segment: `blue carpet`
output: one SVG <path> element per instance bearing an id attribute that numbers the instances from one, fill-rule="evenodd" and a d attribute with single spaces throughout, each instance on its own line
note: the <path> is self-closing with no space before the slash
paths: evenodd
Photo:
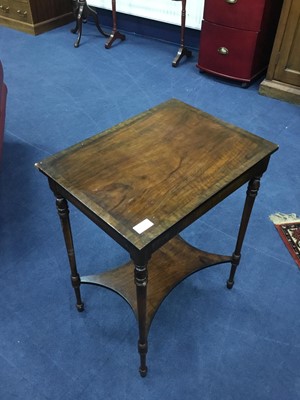
<path id="1" fill-rule="evenodd" d="M 300 396 L 300 354 L 299 331 L 300 277 L 298 269 L 268 218 L 273 212 L 300 213 L 300 179 L 299 170 L 300 138 L 300 110 L 297 106 L 258 95 L 259 81 L 245 89 L 220 81 L 206 74 L 200 74 L 196 68 L 197 56 L 181 62 L 178 68 L 170 67 L 178 45 L 131 34 L 121 43 L 116 42 L 109 51 L 104 48 L 105 39 L 100 36 L 94 26 L 89 23 L 85 26 L 81 44 L 77 50 L 73 46 L 75 37 L 69 33 L 72 24 L 35 37 L 0 26 L 0 58 L 3 63 L 8 91 L 6 130 L 0 177 L 0 238 L 0 291 L 2 299 L 0 329 L 0 400 L 97 400 L 101 398 L 122 399 L 281 400 L 297 400 Z M 229 271 L 228 265 L 208 269 L 190 277 L 176 287 L 162 305 L 153 322 L 149 336 L 148 375 L 144 380 L 138 375 L 137 328 L 132 311 L 124 301 L 113 293 L 101 288 L 85 286 L 81 288 L 87 311 L 79 314 L 75 309 L 66 256 L 53 196 L 48 188 L 46 179 L 33 167 L 35 162 L 166 100 L 174 97 L 279 144 L 280 150 L 272 157 L 268 171 L 263 179 L 244 244 L 242 260 L 231 292 L 224 287 Z M 233 251 L 246 188 L 243 187 L 183 232 L 183 236 L 193 244 L 206 250 L 229 254 Z M 84 274 L 112 267 L 128 259 L 128 254 L 75 209 L 70 207 L 79 271 Z"/>

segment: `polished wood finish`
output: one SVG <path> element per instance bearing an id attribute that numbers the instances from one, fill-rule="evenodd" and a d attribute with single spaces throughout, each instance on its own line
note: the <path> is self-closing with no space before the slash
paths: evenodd
<path id="1" fill-rule="evenodd" d="M 36 35 L 65 24 L 71 22 L 73 18 L 72 12 L 71 1 L 69 0 L 0 0 L 0 24 L 15 29 Z"/>
<path id="2" fill-rule="evenodd" d="M 149 262 L 148 267 L 148 303 L 146 319 L 146 327 L 148 332 L 154 316 L 162 301 L 177 284 L 189 275 L 208 266 L 232 261 L 232 257 L 212 254 L 199 250 L 185 242 L 180 236 L 176 236 L 164 246 L 155 252 Z M 136 295 L 134 282 L 132 278 L 132 273 L 134 266 L 132 261 L 123 266 L 119 267 L 112 271 L 96 275 L 81 277 L 81 283 L 87 283 L 94 284 L 110 288 L 121 295 L 131 306 L 137 318 L 138 317 Z"/>
<path id="3" fill-rule="evenodd" d="M 247 30 L 256 32 L 262 30 L 265 23 L 270 24 L 266 19 L 270 19 L 272 16 L 270 9 L 272 3 L 270 1 L 260 0 L 243 1 L 239 0 L 211 0 L 209 1 L 205 1 L 204 16 L 204 20 L 214 23 L 217 23 L 221 25 L 242 30 Z"/>
<path id="4" fill-rule="evenodd" d="M 248 86 L 250 82 L 260 75 L 267 69 L 281 8 L 282 0 L 248 0 L 244 1 L 236 0 L 206 0 L 204 8 L 204 17 L 200 37 L 200 47 L 197 67 L 201 70 L 227 78 L 243 82 L 243 86 Z"/>
<path id="5" fill-rule="evenodd" d="M 80 288 L 79 290 L 80 284 L 80 278 L 77 269 L 75 254 L 71 229 L 69 217 L 69 210 L 67 201 L 58 193 L 55 193 L 56 197 L 57 197 L 56 202 L 57 211 L 60 218 L 64 237 L 68 255 L 71 272 L 71 282 L 74 289 L 77 301 L 77 304 L 76 304 L 78 311 L 83 311 L 84 307 L 83 303 L 81 299 Z"/>
<path id="6" fill-rule="evenodd" d="M 300 2 L 297 0 L 285 0 L 282 10 L 277 32 L 267 73 L 266 78 L 261 84 L 259 91 L 261 94 L 276 98 L 290 102 L 300 104 Z"/>
<path id="7" fill-rule="evenodd" d="M 105 33 L 100 25 L 100 24 L 98 15 L 96 11 L 90 7 L 88 5 L 86 1 L 87 0 L 72 0 L 73 12 L 74 16 L 76 20 L 76 24 L 75 26 L 71 31 L 72 33 L 77 34 L 77 37 L 75 42 L 74 45 L 75 48 L 78 48 L 80 44 L 82 33 L 82 27 L 83 21 L 86 21 L 91 14 L 94 19 L 95 25 L 98 30 L 104 37 L 108 37 L 109 36 L 106 32 Z"/>
<path id="8" fill-rule="evenodd" d="M 175 286 L 186 277 L 197 271 L 216 264 L 231 263 L 231 270 L 227 285 L 229 289 L 233 286 L 235 272 L 240 260 L 242 246 L 251 212 L 259 187 L 260 178 L 267 168 L 270 156 L 278 147 L 274 144 L 227 123 L 177 100 L 172 99 L 36 164 L 37 168 L 48 177 L 50 186 L 56 197 L 71 269 L 71 277 L 79 311 L 83 309 L 80 291 L 80 284 L 93 284 L 110 288 L 125 298 L 132 308 L 138 320 L 139 331 L 140 375 L 145 376 L 147 372 L 146 357 L 148 345 L 148 332 L 153 318 L 162 301 Z M 191 246 L 178 236 L 180 232 L 246 182 L 249 185 L 235 249 L 232 255 L 209 254 Z M 132 261 L 107 272 L 90 276 L 80 277 L 77 270 L 67 206 L 68 200 L 129 252 Z M 136 226 L 150 220 L 152 222 L 138 233 Z"/>
<path id="9" fill-rule="evenodd" d="M 120 33 L 118 29 L 117 28 L 117 17 L 116 4 L 116 0 L 112 0 L 112 9 L 113 27 L 110 36 L 105 45 L 106 50 L 107 49 L 111 48 L 112 44 L 117 40 L 119 39 L 119 40 L 123 41 L 127 38 L 126 37 L 124 34 Z"/>
<path id="10" fill-rule="evenodd" d="M 185 57 L 189 58 L 192 57 L 192 52 L 185 45 L 185 37 L 186 17 L 186 0 L 181 0 L 182 5 L 181 10 L 181 21 L 180 42 L 180 46 L 174 59 L 173 60 L 172 65 L 173 67 L 177 67 L 182 58 Z M 177 1 L 179 0 L 174 0 Z"/>
<path id="11" fill-rule="evenodd" d="M 87 0 L 72 0 L 73 6 L 73 10 L 76 20 L 76 24 L 75 28 L 70 31 L 78 35 L 73 47 L 79 47 L 82 34 L 82 25 L 83 21 L 88 19 L 89 15 L 92 15 L 98 30 L 103 36 L 108 38 L 105 44 L 105 48 L 109 49 L 116 40 L 119 39 L 123 41 L 126 39 L 125 35 L 119 32 L 117 28 L 116 0 L 112 0 L 112 15 L 113 23 L 112 32 L 109 34 L 103 31 L 100 25 L 99 18 L 97 11 L 89 6 Z"/>

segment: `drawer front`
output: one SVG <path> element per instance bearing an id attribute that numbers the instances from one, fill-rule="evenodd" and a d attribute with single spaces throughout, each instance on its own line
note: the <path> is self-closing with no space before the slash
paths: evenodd
<path id="1" fill-rule="evenodd" d="M 32 18 L 31 13 L 30 6 L 27 0 L 10 0 L 10 17 L 16 20 L 22 21 L 23 22 L 32 23 Z"/>
<path id="2" fill-rule="evenodd" d="M 235 28 L 255 31 L 259 31 L 263 21 L 264 11 L 267 0 L 206 0 L 204 10 L 204 19 L 207 21 L 226 26 Z"/>
<path id="3" fill-rule="evenodd" d="M 203 21 L 200 39 L 200 47 L 198 63 L 199 68 L 216 74 L 235 79 L 249 81 L 252 76 L 252 68 L 254 61 L 258 37 L 258 33 L 250 31 L 244 31 L 233 28 L 229 28 Z"/>

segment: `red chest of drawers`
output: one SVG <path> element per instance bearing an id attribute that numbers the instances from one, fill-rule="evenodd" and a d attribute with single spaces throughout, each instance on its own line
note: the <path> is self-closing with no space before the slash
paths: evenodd
<path id="1" fill-rule="evenodd" d="M 265 71 L 268 65 L 282 4 L 282 0 L 205 0 L 204 15 L 200 37 L 200 41 L 198 62 L 197 66 L 200 70 L 224 77 L 240 81 L 247 85 L 256 77 Z"/>

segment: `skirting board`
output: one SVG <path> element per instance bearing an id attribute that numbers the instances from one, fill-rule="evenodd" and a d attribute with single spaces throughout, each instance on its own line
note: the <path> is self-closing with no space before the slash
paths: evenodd
<path id="1" fill-rule="evenodd" d="M 295 86 L 273 80 L 272 81 L 265 79 L 260 85 L 259 92 L 260 94 L 281 100 L 296 104 L 300 104 L 300 87 Z"/>

